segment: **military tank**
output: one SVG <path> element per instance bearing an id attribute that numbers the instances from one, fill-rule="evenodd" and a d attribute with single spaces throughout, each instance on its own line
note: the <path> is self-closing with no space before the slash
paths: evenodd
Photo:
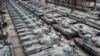
<path id="1" fill-rule="evenodd" d="M 85 34 L 81 37 L 83 38 L 75 38 L 74 41 L 76 44 L 84 50 L 86 51 L 93 56 L 100 56 L 100 46 L 99 42 L 100 44 L 99 40 L 100 42 L 99 36 L 92 36 L 92 34 L 88 33 L 86 34 Z"/>
<path id="2" fill-rule="evenodd" d="M 34 56 L 32 55 L 38 56 L 42 56 L 40 55 L 47 56 L 67 56 L 65 55 L 70 56 L 80 56 L 80 54 L 73 48 L 68 44 L 65 43 L 61 41 L 62 42 L 60 42 L 57 44 L 50 46 L 48 47 L 50 48 L 41 48 L 42 51 L 35 54 L 31 54 L 33 53 L 29 54 L 29 56 Z M 43 50 L 44 49 L 46 50 Z"/>

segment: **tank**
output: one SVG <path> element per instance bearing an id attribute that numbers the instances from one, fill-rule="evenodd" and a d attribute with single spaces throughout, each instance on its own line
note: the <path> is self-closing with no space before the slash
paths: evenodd
<path id="1" fill-rule="evenodd" d="M 92 34 L 85 34 L 82 39 L 78 38 L 74 39 L 74 42 L 80 47 L 84 50 L 86 51 L 93 56 L 100 56 L 100 50 L 99 52 L 100 48 L 99 50 L 100 46 L 99 44 L 100 42 L 99 43 L 100 39 L 99 38 L 98 40 L 99 36 L 92 36 Z"/>
<path id="2" fill-rule="evenodd" d="M 44 48 L 40 48 L 42 49 L 46 49 L 45 50 L 42 51 L 35 54 L 31 54 L 28 56 L 42 56 L 40 55 L 47 56 L 67 56 L 65 55 L 70 56 L 80 56 L 80 54 L 73 52 L 75 51 L 72 47 L 67 44 L 63 42 L 58 42 L 60 43 L 50 46 L 52 47 L 46 48 L 48 49 Z"/>
<path id="3" fill-rule="evenodd" d="M 57 19 L 57 24 L 55 24 L 53 25 L 54 29 L 60 32 L 65 36 L 66 36 L 67 39 L 71 39 L 78 36 L 78 32 L 81 30 L 77 28 L 73 26 L 73 25 L 77 23 L 77 21 L 72 20 L 66 17 L 61 17 L 61 19 L 60 17 L 58 21 Z"/>

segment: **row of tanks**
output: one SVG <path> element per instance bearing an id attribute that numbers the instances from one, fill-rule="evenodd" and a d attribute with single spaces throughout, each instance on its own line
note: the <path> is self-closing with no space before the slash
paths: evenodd
<path id="1" fill-rule="evenodd" d="M 21 6 L 27 9 L 29 10 L 27 11 L 30 11 L 38 16 L 42 19 L 44 19 L 45 22 L 48 18 L 47 16 L 45 20 L 44 17 L 48 15 L 48 16 L 52 17 L 50 19 L 55 22 L 57 23 L 55 24 L 53 24 L 51 23 L 54 28 L 55 29 L 60 32 L 64 35 L 65 35 L 67 39 L 71 39 L 74 38 L 74 42 L 79 46 L 83 48 L 84 48 L 84 50 L 88 52 L 94 56 L 99 56 L 100 54 L 98 53 L 100 53 L 99 49 L 100 51 L 99 44 L 99 40 L 100 42 L 99 35 L 100 31 L 87 25 L 80 22 L 79 23 L 80 18 L 78 21 L 78 19 L 76 20 L 72 19 L 73 15 L 70 15 L 70 17 L 68 16 L 64 16 L 61 14 L 57 12 L 58 11 L 54 9 L 56 8 L 52 6 L 47 5 L 47 6 L 43 4 L 39 3 L 35 4 L 28 4 L 28 2 L 23 1 L 19 3 Z M 85 19 L 81 19 L 81 22 L 83 20 Z M 34 9 L 34 11 L 30 10 L 33 9 Z M 38 15 L 41 14 L 42 14 L 42 16 Z M 52 9 L 50 8 L 52 7 Z M 58 16 L 55 16 L 56 15 Z M 55 20 L 57 21 L 54 21 Z"/>
<path id="2" fill-rule="evenodd" d="M 6 6 L 5 3 L 0 4 L 1 7 L 0 7 L 0 56 L 11 56 L 12 54 L 11 50 L 12 50 L 11 45 L 10 46 L 11 43 L 9 39 L 10 38 L 10 35 L 8 30 L 8 22 L 7 22 L 7 18 L 6 17 L 7 15 L 6 15 L 6 12 L 7 12 L 5 8 Z M 1 10 L 1 9 L 4 9 L 4 10 Z M 1 2 L 0 2 L 1 3 Z"/>
<path id="3" fill-rule="evenodd" d="M 11 5 L 10 3 L 11 6 L 12 4 L 12 8 L 7 7 L 9 8 L 8 9 L 10 12 L 11 17 L 14 24 L 15 28 L 20 40 L 25 51 L 26 56 L 80 56 L 80 55 L 77 51 L 77 49 L 74 44 L 70 44 L 66 43 L 65 42 L 61 40 L 61 35 L 60 33 L 56 33 L 51 30 L 51 27 L 45 24 L 44 21 L 43 21 L 37 17 L 33 14 L 32 13 L 31 15 L 29 11 L 25 10 L 25 8 L 21 7 L 15 3 L 16 2 L 10 0 Z M 12 11 L 13 9 L 15 11 Z M 12 10 L 10 10 L 11 8 Z"/>

